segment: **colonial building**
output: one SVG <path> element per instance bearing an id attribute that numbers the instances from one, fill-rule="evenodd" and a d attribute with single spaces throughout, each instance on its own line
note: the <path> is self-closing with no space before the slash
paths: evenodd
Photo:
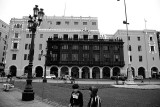
<path id="1" fill-rule="evenodd" d="M 2 70 L 3 72 L 5 67 L 5 63 L 6 61 L 5 62 L 6 57 L 7 43 L 9 29 L 9 25 L 4 22 L 5 21 L 0 20 L 0 73 Z"/>
<path id="2" fill-rule="evenodd" d="M 72 38 L 65 37 L 63 38 L 58 38 L 55 36 L 48 39 L 47 44 L 47 56 L 46 65 L 50 67 L 51 68 L 50 73 L 56 74 L 57 77 L 64 75 L 70 75 L 75 78 L 110 78 L 110 76 L 114 75 L 114 76 L 120 73 L 120 69 L 124 66 L 123 45 L 123 41 L 120 39 L 98 39 L 98 35 L 94 35 L 93 38 L 88 39 L 88 35 L 83 35 L 84 37 L 80 39 L 76 36 Z M 109 70 L 113 68 L 113 71 Z"/>
<path id="3" fill-rule="evenodd" d="M 160 59 L 159 46 L 160 46 L 159 42 L 160 42 L 158 32 L 154 30 L 129 30 L 128 32 L 128 36 L 127 38 L 127 34 L 126 30 L 118 30 L 115 34 L 116 37 L 119 37 L 123 39 L 124 43 L 124 54 L 125 66 L 124 66 L 122 71 L 126 71 L 128 67 L 129 57 L 130 57 L 131 66 L 133 71 L 133 76 L 136 76 L 141 75 L 145 78 L 149 78 L 150 77 L 155 78 L 160 72 Z M 130 51 L 130 56 L 128 56 L 128 51 Z M 129 46 L 127 49 L 127 44 L 129 44 Z"/>
<path id="4" fill-rule="evenodd" d="M 35 38 L 33 68 L 32 73 L 36 73 L 36 77 L 41 77 L 44 73 L 45 57 L 41 55 L 42 50 L 45 55 L 47 55 L 46 71 L 47 75 L 54 74 L 59 77 L 64 74 L 68 74 L 76 77 L 77 78 L 108 78 L 113 75 L 118 74 L 115 72 L 121 72 L 121 68 L 124 66 L 123 49 L 123 41 L 119 39 L 102 39 L 99 32 L 98 25 L 98 19 L 95 17 L 59 17 L 55 16 L 51 17 L 49 16 L 45 16 L 43 21 L 41 25 L 37 30 Z M 7 61 L 5 69 L 6 72 L 11 72 L 15 76 L 19 76 L 25 73 L 28 65 L 28 61 L 30 45 L 31 41 L 31 35 L 27 27 L 28 17 L 24 17 L 21 19 L 13 18 L 10 22 L 9 39 L 8 44 L 9 46 L 6 61 Z M 52 55 L 52 57 L 48 59 L 48 55 Z"/>

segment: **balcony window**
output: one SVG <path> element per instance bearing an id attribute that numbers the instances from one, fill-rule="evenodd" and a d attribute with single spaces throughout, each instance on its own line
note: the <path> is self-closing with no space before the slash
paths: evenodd
<path id="1" fill-rule="evenodd" d="M 68 34 L 64 34 L 63 36 L 64 40 L 68 40 Z"/>
<path id="2" fill-rule="evenodd" d="M 103 50 L 109 51 L 109 46 L 103 46 Z"/>
<path id="3" fill-rule="evenodd" d="M 83 35 L 83 39 L 86 40 L 88 40 L 88 35 Z"/>
<path id="4" fill-rule="evenodd" d="M 72 50 L 78 50 L 78 45 L 73 45 L 72 48 Z"/>
<path id="5" fill-rule="evenodd" d="M 78 40 L 78 34 L 74 34 L 73 36 L 74 40 Z"/>
<path id="6" fill-rule="evenodd" d="M 93 50 L 99 50 L 100 49 L 99 46 L 95 46 L 97 45 L 93 46 Z"/>
<path id="7" fill-rule="evenodd" d="M 72 61 L 78 61 L 78 54 L 72 54 Z"/>
<path id="8" fill-rule="evenodd" d="M 62 61 L 68 61 L 68 54 L 62 54 Z"/>
<path id="9" fill-rule="evenodd" d="M 89 54 L 85 53 L 84 55 L 83 53 L 83 61 L 89 61 Z"/>
<path id="10" fill-rule="evenodd" d="M 97 54 L 93 54 L 93 61 L 97 61 L 95 62 L 100 61 L 100 56 L 97 52 Z"/>
<path id="11" fill-rule="evenodd" d="M 89 50 L 89 46 L 87 45 L 83 45 L 83 50 Z"/>
<path id="12" fill-rule="evenodd" d="M 62 48 L 63 50 L 67 50 L 68 49 L 68 45 L 63 45 Z"/>

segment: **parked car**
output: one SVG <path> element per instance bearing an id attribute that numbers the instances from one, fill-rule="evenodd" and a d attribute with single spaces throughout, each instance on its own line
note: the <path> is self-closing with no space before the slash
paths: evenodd
<path id="1" fill-rule="evenodd" d="M 142 80 L 143 78 L 143 76 L 141 75 L 137 75 L 139 76 L 135 76 L 134 79 L 137 80 Z"/>
<path id="2" fill-rule="evenodd" d="M 53 74 L 49 75 L 46 75 L 46 78 L 49 79 L 55 79 L 57 77 Z M 44 76 L 41 77 L 44 78 Z"/>
<path id="3" fill-rule="evenodd" d="M 22 79 L 27 79 L 28 74 L 26 73 L 20 76 L 18 76 L 15 78 Z"/>
<path id="4" fill-rule="evenodd" d="M 118 76 L 111 76 L 112 81 L 113 80 L 117 80 L 115 79 L 125 81 L 127 78 L 128 77 L 124 75 L 120 75 Z"/>

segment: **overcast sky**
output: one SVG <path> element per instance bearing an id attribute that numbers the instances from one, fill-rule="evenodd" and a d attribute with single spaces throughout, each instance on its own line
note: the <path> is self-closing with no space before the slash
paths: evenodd
<path id="1" fill-rule="evenodd" d="M 73 16 L 77 17 L 78 16 L 87 17 L 89 16 L 94 17 L 98 17 L 98 24 L 100 32 L 106 34 L 113 34 L 119 29 L 126 29 L 126 25 L 123 25 L 123 20 L 125 20 L 125 15 L 124 0 L 116 1 L 118 0 L 0 0 L 0 19 L 9 24 L 11 18 L 15 17 L 16 18 L 21 18 L 24 16 L 28 16 L 28 15 L 33 13 L 33 8 L 36 4 L 40 6 L 39 7 L 44 9 L 45 15 L 50 16 L 64 16 L 65 2 L 66 4 L 65 16 Z M 160 31 L 160 0 L 126 0 L 127 9 L 127 13 L 129 25 L 129 30 L 141 30 L 145 29 L 145 23 L 144 19 L 147 20 L 146 24 L 146 28 L 155 30 Z"/>

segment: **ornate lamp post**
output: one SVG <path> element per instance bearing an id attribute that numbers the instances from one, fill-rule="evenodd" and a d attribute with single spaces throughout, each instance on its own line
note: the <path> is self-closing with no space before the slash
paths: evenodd
<path id="1" fill-rule="evenodd" d="M 126 20 L 122 22 L 124 23 L 122 24 L 126 24 L 127 35 L 127 43 L 128 57 L 128 65 L 127 74 L 128 72 L 127 79 L 127 83 L 129 84 L 133 83 L 133 76 L 131 67 L 130 56 L 129 44 L 129 40 L 128 39 L 129 39 L 128 32 L 128 24 L 129 24 L 127 20 L 127 15 L 126 4 L 125 0 L 124 0 L 125 14 L 125 16 Z M 121 1 L 119 0 L 118 0 L 116 1 Z"/>
<path id="2" fill-rule="evenodd" d="M 25 87 L 24 92 L 22 92 L 22 100 L 25 101 L 29 101 L 34 100 L 34 94 L 32 86 L 32 68 L 33 64 L 34 48 L 34 40 L 36 31 L 38 26 L 40 26 L 41 23 L 44 15 L 43 9 L 40 9 L 39 11 L 38 5 L 35 5 L 34 9 L 33 7 L 33 16 L 30 15 L 29 18 L 28 22 L 28 26 L 29 32 L 33 33 L 32 34 L 31 43 L 31 47 L 29 53 L 29 61 L 28 70 L 28 74 L 26 82 L 26 86 Z"/>

